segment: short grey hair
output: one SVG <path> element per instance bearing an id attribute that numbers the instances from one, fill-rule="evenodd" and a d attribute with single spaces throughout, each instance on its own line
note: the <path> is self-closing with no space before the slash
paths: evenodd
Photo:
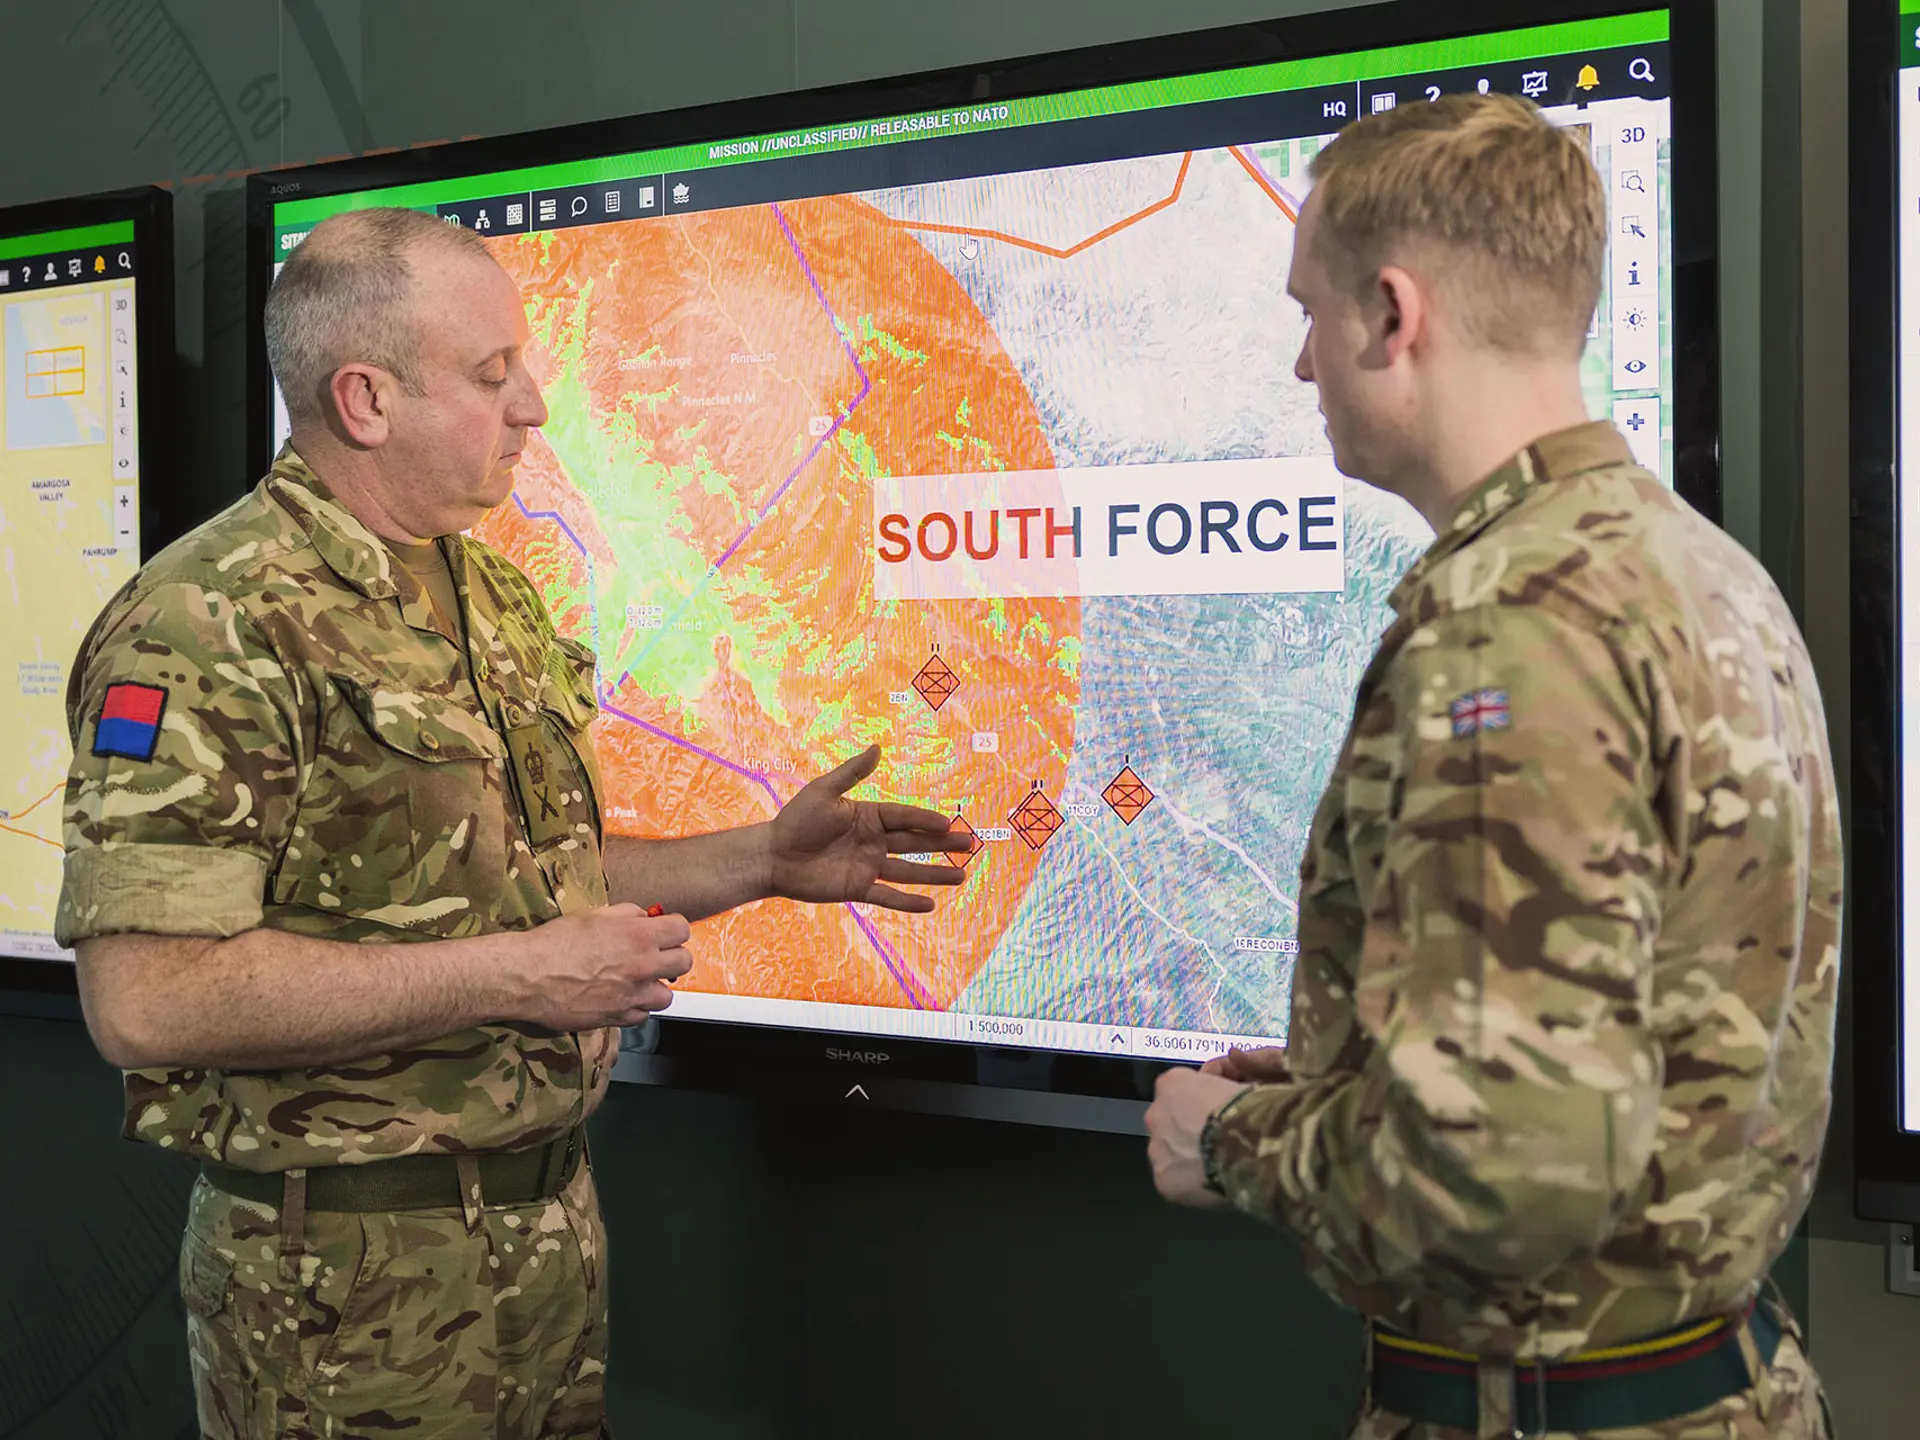
<path id="1" fill-rule="evenodd" d="M 346 212 L 321 221 L 293 251 L 271 286 L 265 307 L 264 326 L 268 359 L 293 424 L 319 422 L 329 413 L 331 380 L 340 367 L 354 361 L 379 365 L 393 374 L 408 393 L 421 394 L 419 327 L 411 297 L 412 255 L 433 246 L 445 253 L 463 252 L 491 257 L 482 239 L 473 232 L 420 211 L 388 207 Z"/>

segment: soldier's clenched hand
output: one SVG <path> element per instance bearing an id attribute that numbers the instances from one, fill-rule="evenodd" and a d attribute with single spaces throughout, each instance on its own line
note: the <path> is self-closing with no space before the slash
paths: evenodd
<path id="1" fill-rule="evenodd" d="M 1210 1058 L 1201 1068 L 1201 1073 L 1219 1076 L 1235 1082 L 1263 1084 L 1284 1083 L 1291 1079 L 1286 1049 L 1282 1047 L 1263 1047 L 1251 1050 L 1232 1047 L 1226 1054 Z"/>
<path id="2" fill-rule="evenodd" d="M 648 916 L 638 905 L 621 903 L 562 917 L 521 936 L 519 981 L 525 986 L 521 1009 L 513 1016 L 560 1031 L 641 1024 L 649 1014 L 668 1008 L 673 998 L 669 982 L 688 973 L 693 961 L 686 947 L 691 928 L 681 915 Z"/>
<path id="3" fill-rule="evenodd" d="M 1155 1098 L 1145 1117 L 1149 1135 L 1148 1156 L 1157 1190 L 1168 1200 L 1198 1208 L 1213 1208 L 1227 1204 L 1224 1197 L 1209 1187 L 1199 1139 L 1211 1115 L 1247 1087 L 1219 1076 L 1174 1067 L 1157 1076 Z"/>

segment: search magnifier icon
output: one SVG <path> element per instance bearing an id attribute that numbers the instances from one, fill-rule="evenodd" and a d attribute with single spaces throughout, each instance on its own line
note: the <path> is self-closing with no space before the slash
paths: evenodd
<path id="1" fill-rule="evenodd" d="M 1632 59 L 1628 68 L 1630 78 L 1647 83 L 1653 83 L 1655 76 L 1649 61 L 1643 57 Z"/>

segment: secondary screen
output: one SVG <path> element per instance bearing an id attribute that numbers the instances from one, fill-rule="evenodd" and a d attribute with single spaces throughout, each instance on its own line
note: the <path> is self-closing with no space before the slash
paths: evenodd
<path id="1" fill-rule="evenodd" d="M 1412 509 L 1335 472 L 1312 390 L 1292 376 L 1305 322 L 1284 288 L 1311 157 L 1352 117 L 1460 89 L 1524 93 L 1582 132 L 1612 196 L 1610 267 L 1583 370 L 1592 414 L 1617 420 L 1644 465 L 1671 474 L 1673 398 L 1667 17 L 1665 11 L 784 133 L 283 204 L 273 218 L 280 259 L 327 213 L 382 203 L 429 209 L 482 235 L 523 290 L 551 422 L 529 442 L 512 499 L 475 530 L 535 579 L 560 626 L 599 654 L 604 821 L 613 833 L 668 835 L 764 820 L 805 781 L 876 740 L 886 761 L 866 793 L 945 808 L 981 842 L 933 918 L 769 902 L 702 923 L 674 1016 L 1145 1056 L 1189 1057 L 1286 1036 L 1303 843 L 1396 582 L 1432 538 Z"/>
<path id="2" fill-rule="evenodd" d="M 128 222 L 58 232 L 0 236 L 0 579 L 7 603 L 0 610 L 0 733 L 7 737 L 0 769 L 0 956 L 72 958 L 52 937 L 62 872 L 61 796 L 71 755 L 63 704 L 70 666 L 90 623 L 139 565 L 139 472 L 135 314 L 137 263 L 133 224 Z"/>
<path id="3" fill-rule="evenodd" d="M 1898 92 L 1899 296 L 1899 483 L 1897 493 L 1899 524 L 1899 615 L 1901 670 L 1903 858 L 1902 912 L 1902 960 L 1901 1123 L 1905 1130 L 1920 1132 L 1920 888 L 1920 723 L 1920 579 L 1920 507 L 1908 500 L 1907 486 L 1920 481 L 1920 336 L 1914 332 L 1920 323 L 1920 0 L 1901 0 Z"/>

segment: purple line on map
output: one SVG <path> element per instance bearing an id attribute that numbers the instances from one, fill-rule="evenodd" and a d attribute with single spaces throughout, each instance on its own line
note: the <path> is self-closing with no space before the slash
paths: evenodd
<path id="1" fill-rule="evenodd" d="M 557 511 L 550 510 L 540 511 L 530 511 L 515 490 L 512 496 L 515 504 L 524 518 L 531 520 L 550 520 L 559 528 L 584 557 L 591 558 L 586 546 Z"/>
<path id="2" fill-rule="evenodd" d="M 782 799 L 766 775 L 747 768 L 613 705 L 614 691 L 609 689 L 603 697 L 602 708 L 606 713 L 752 781 L 764 790 L 778 808 Z M 937 1008 L 928 992 L 867 917 L 849 903 L 846 907 L 915 1009 Z M 622 686 L 631 678 L 629 674 L 622 677 Z"/>

